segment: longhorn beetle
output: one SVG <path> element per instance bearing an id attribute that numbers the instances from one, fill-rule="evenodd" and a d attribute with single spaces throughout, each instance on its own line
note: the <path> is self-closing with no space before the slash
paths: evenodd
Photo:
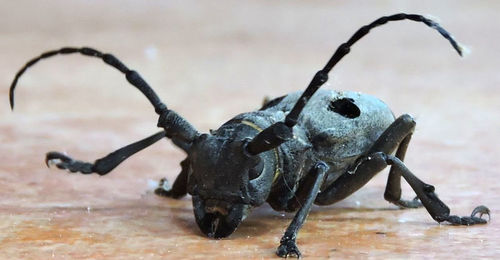
<path id="1" fill-rule="evenodd" d="M 14 90 L 20 76 L 31 66 L 41 60 L 59 54 L 77 53 L 98 58 L 125 74 L 128 82 L 141 91 L 150 101 L 159 117 L 157 126 L 164 129 L 151 136 L 122 148 L 92 163 L 76 160 L 58 152 L 46 153 L 46 164 L 54 163 L 58 168 L 80 173 L 105 175 L 130 156 L 166 137 L 187 153 L 187 158 L 181 162 L 182 170 L 170 189 L 167 180 L 162 179 L 155 193 L 161 196 L 176 198 L 191 194 L 196 223 L 204 234 L 211 238 L 223 238 L 232 234 L 253 208 L 268 202 L 274 210 L 297 212 L 282 238 L 276 252 L 280 257 L 301 256 L 296 244 L 297 234 L 313 204 L 328 205 L 342 200 L 363 186 L 377 173 L 390 165 L 390 170 L 384 197 L 388 201 L 402 208 L 415 208 L 424 206 L 434 220 L 459 225 L 484 224 L 483 214 L 489 215 L 489 209 L 484 206 L 477 206 L 470 216 L 461 217 L 450 214 L 450 210 L 434 192 L 434 187 L 418 179 L 403 163 L 406 151 L 416 124 L 412 117 L 406 114 L 396 118 L 386 104 L 374 97 L 354 92 L 343 92 L 328 90 L 318 90 L 328 79 L 328 72 L 349 52 L 352 45 L 374 28 L 390 21 L 409 20 L 423 23 L 436 30 L 449 41 L 455 50 L 462 56 L 462 48 L 447 31 L 434 21 L 417 14 L 397 14 L 380 18 L 360 28 L 348 41 L 340 45 L 325 66 L 316 73 L 304 92 L 297 92 L 279 97 L 267 102 L 257 111 L 239 114 L 209 133 L 200 133 L 186 120 L 163 103 L 151 88 L 136 71 L 131 70 L 115 57 L 90 48 L 76 48 L 68 47 L 46 52 L 28 62 L 16 75 L 10 88 L 10 106 L 14 109 Z M 401 176 L 408 182 L 418 196 L 412 200 L 401 200 Z"/>

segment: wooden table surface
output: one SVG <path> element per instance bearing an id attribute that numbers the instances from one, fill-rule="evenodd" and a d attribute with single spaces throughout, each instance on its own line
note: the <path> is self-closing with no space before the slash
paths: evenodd
<path id="1" fill-rule="evenodd" d="M 401 12 L 431 14 L 439 19 L 440 23 L 472 51 L 462 60 L 439 34 L 423 25 L 412 22 L 397 22 L 376 29 L 358 44 L 335 69 L 326 88 L 358 91 L 378 96 L 393 108 L 395 114 L 410 113 L 417 119 L 417 129 L 407 154 L 407 166 L 423 180 L 436 186 L 440 198 L 448 204 L 454 214 L 467 215 L 478 205 L 487 205 L 492 211 L 490 224 L 469 227 L 435 223 L 424 209 L 400 210 L 383 200 L 387 171 L 380 173 L 366 186 L 349 198 L 332 206 L 314 207 L 298 237 L 298 246 L 306 258 L 412 258 L 461 259 L 498 258 L 500 253 L 499 147 L 500 111 L 500 46 L 500 1 L 312 1 L 116 1 L 2 1 L 0 10 L 0 144 L 0 258 L 62 259 L 111 258 L 123 259 L 188 257 L 247 258 L 272 258 L 281 236 L 294 215 L 275 212 L 267 205 L 255 210 L 234 234 L 227 239 L 213 240 L 205 238 L 195 225 L 190 197 L 177 200 L 156 197 L 152 192 L 154 182 L 165 176 L 172 182 L 180 170 L 179 163 L 185 155 L 168 141 L 158 143 L 125 162 L 107 176 L 71 174 L 44 166 L 44 153 L 50 150 L 62 151 L 82 160 L 92 161 L 116 149 L 154 133 L 157 119 L 148 101 L 118 73 L 97 60 L 75 55 L 46 60 L 29 70 L 19 83 L 14 113 L 8 107 L 8 87 L 16 72 L 27 60 L 44 51 L 65 46 L 90 46 L 114 54 L 143 75 L 167 104 L 185 117 L 201 131 L 216 128 L 236 114 L 258 108 L 264 96 L 276 96 L 305 88 L 312 76 L 330 57 L 334 49 L 360 27 L 381 16 Z M 415 195 L 405 183 L 404 197 L 411 198 Z"/>

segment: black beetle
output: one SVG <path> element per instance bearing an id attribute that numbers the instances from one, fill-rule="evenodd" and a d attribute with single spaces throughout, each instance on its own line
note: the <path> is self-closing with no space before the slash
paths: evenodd
<path id="1" fill-rule="evenodd" d="M 14 90 L 20 76 L 30 67 L 42 59 L 56 55 L 77 53 L 98 58 L 125 74 L 127 80 L 147 97 L 154 107 L 159 119 L 157 126 L 165 130 L 137 142 L 124 147 L 92 163 L 75 160 L 59 152 L 49 152 L 46 156 L 46 164 L 55 163 L 58 168 L 80 173 L 105 175 L 130 156 L 166 136 L 187 153 L 187 158 L 181 162 L 182 170 L 171 188 L 163 178 L 155 193 L 161 196 L 180 198 L 189 193 L 192 197 L 195 219 L 202 232 L 212 238 L 226 237 L 233 233 L 252 208 L 267 202 L 276 210 L 292 212 L 298 211 L 282 238 L 276 253 L 282 257 L 292 256 L 301 257 L 296 244 L 296 236 L 313 204 L 328 205 L 342 200 L 360 188 L 385 167 L 391 166 L 384 196 L 386 200 L 403 208 L 425 207 L 434 220 L 438 222 L 446 221 L 456 225 L 484 224 L 483 214 L 489 215 L 489 209 L 484 206 L 476 207 L 469 218 L 450 215 L 450 209 L 434 194 L 434 187 L 421 181 L 404 166 L 403 159 L 416 124 L 411 116 L 405 115 L 395 118 L 390 109 L 381 101 L 371 96 L 354 92 L 340 92 L 328 90 L 317 91 L 328 79 L 328 74 L 338 61 L 350 51 L 350 47 L 373 28 L 391 21 L 410 20 L 423 23 L 436 30 L 449 41 L 455 50 L 462 56 L 462 49 L 452 36 L 437 23 L 420 15 L 410 14 L 398 14 L 380 18 L 362 27 L 346 42 L 340 45 L 323 69 L 317 72 L 305 91 L 293 93 L 268 101 L 257 111 L 237 115 L 217 129 L 207 134 L 201 134 L 182 117 L 162 103 L 156 94 L 137 72 L 130 70 L 114 56 L 89 48 L 67 48 L 46 52 L 30 61 L 16 74 L 10 89 L 10 105 L 14 108 Z M 418 196 L 412 200 L 401 200 L 401 175 L 410 185 Z"/>

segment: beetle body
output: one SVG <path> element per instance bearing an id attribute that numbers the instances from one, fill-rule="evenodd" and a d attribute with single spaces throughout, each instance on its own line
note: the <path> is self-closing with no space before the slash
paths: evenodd
<path id="1" fill-rule="evenodd" d="M 292 199 L 301 181 L 308 171 L 318 160 L 323 161 L 330 166 L 323 187 L 328 186 L 355 164 L 356 160 L 362 156 L 395 119 L 389 107 L 382 101 L 370 95 L 347 91 L 341 92 L 330 90 L 319 90 L 309 102 L 293 130 L 294 140 L 285 143 L 273 151 L 271 155 L 267 155 L 266 168 L 274 169 L 273 184 L 267 202 L 276 210 L 295 211 L 286 207 L 287 202 Z M 225 124 L 213 134 L 218 136 L 231 135 L 230 129 L 237 133 L 239 137 L 231 136 L 230 139 L 245 138 L 253 138 L 259 132 L 277 122 L 283 121 L 303 92 L 295 92 L 270 101 L 259 110 L 254 112 L 240 114 Z M 236 128 L 234 124 L 242 124 Z M 333 106 L 337 105 L 337 109 Z"/>
<path id="2" fill-rule="evenodd" d="M 165 137 L 186 152 L 186 159 L 181 162 L 181 171 L 171 187 L 164 178 L 155 191 L 157 195 L 179 199 L 189 193 L 192 197 L 195 220 L 202 232 L 210 238 L 221 238 L 231 235 L 254 207 L 269 203 L 275 210 L 297 212 L 282 238 L 276 252 L 280 257 L 301 256 L 296 244 L 297 234 L 313 204 L 324 205 L 332 204 L 347 197 L 366 183 L 376 174 L 385 168 L 390 167 L 384 198 L 402 208 L 414 208 L 424 206 L 434 220 L 459 225 L 483 224 L 488 222 L 480 217 L 490 211 L 484 206 L 476 207 L 470 216 L 461 217 L 450 214 L 450 209 L 434 194 L 434 187 L 418 179 L 403 163 L 406 151 L 415 127 L 415 121 L 407 114 L 396 118 L 386 104 L 373 96 L 347 91 L 318 90 L 328 79 L 328 73 L 349 52 L 352 45 L 374 28 L 390 21 L 409 20 L 423 23 L 436 30 L 449 41 L 455 50 L 461 55 L 462 49 L 449 33 L 433 21 L 420 15 L 410 14 L 397 14 L 382 17 L 356 31 L 348 41 L 340 45 L 325 66 L 315 74 L 305 91 L 288 94 L 265 103 L 260 110 L 237 115 L 219 128 L 208 133 L 200 133 L 184 118 L 166 106 L 141 76 L 135 71 L 130 69 L 114 56 L 89 48 L 78 48 L 68 47 L 46 52 L 28 62 L 15 76 L 9 92 L 10 104 L 14 108 L 14 90 L 19 79 L 27 69 L 39 61 L 60 54 L 79 53 L 83 55 L 98 58 L 123 73 L 129 83 L 142 92 L 150 102 L 159 116 L 157 126 L 163 130 L 151 136 L 124 147 L 92 163 L 73 159 L 62 153 L 49 151 L 46 156 L 47 164 L 54 163 L 58 168 L 80 173 L 105 175 L 129 157 Z M 410 202 L 401 198 L 401 178 L 407 181 L 418 196 Z"/>

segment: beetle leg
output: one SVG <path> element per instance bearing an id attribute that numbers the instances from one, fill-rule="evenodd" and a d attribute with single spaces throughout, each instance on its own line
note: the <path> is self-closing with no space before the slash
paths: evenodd
<path id="1" fill-rule="evenodd" d="M 400 159 L 391 155 L 380 154 L 388 165 L 398 168 L 398 170 L 416 193 L 418 197 L 433 219 L 439 222 L 447 221 L 448 222 L 455 225 L 466 225 L 483 224 L 487 223 L 487 220 L 480 218 L 484 214 L 490 215 L 490 212 L 488 208 L 484 206 L 479 206 L 474 209 L 470 217 L 469 216 L 461 217 L 454 215 L 450 215 L 450 210 L 446 204 L 442 202 L 434 192 L 434 186 L 424 183 L 414 175 L 411 172 Z M 474 216 L 480 213 L 480 217 Z"/>
<path id="2" fill-rule="evenodd" d="M 371 148 L 368 153 L 383 152 L 390 155 L 397 146 L 397 150 L 395 156 L 404 162 L 405 155 L 413 132 L 416 124 L 412 117 L 406 114 L 396 119 L 394 123 L 390 126 L 382 134 Z M 402 208 L 417 208 L 423 206 L 416 196 L 414 200 L 405 200 L 401 199 L 401 175 L 395 167 L 391 167 L 388 178 L 386 189 L 383 197 L 388 201 Z"/>
<path id="3" fill-rule="evenodd" d="M 316 181 L 317 177 L 316 174 L 307 173 L 304 177 L 300 182 L 294 196 L 287 201 L 287 205 L 285 211 L 288 212 L 294 212 L 301 208 L 304 204 L 306 200 L 310 197 L 310 191 Z"/>
<path id="4" fill-rule="evenodd" d="M 265 110 L 278 104 L 288 95 L 283 95 L 285 96 L 282 96 L 272 99 L 268 96 L 265 97 L 263 101 L 262 106 L 259 110 Z"/>
<path id="5" fill-rule="evenodd" d="M 316 203 L 321 205 L 328 204 L 343 199 L 359 188 L 359 183 L 369 179 L 389 165 L 393 167 L 410 185 L 417 195 L 423 205 L 427 210 L 433 219 L 439 222 L 447 221 L 455 225 L 463 225 L 484 224 L 488 221 L 474 215 L 480 214 L 480 216 L 486 213 L 489 217 L 489 209 L 483 205 L 475 208 L 470 217 L 461 217 L 450 214 L 450 210 L 438 197 L 434 192 L 434 187 L 423 182 L 410 172 L 400 159 L 395 156 L 380 152 L 376 152 L 364 157 L 363 161 L 358 165 L 355 174 L 344 174 L 325 190 L 327 197 L 321 197 L 322 193 L 319 194 Z"/>
<path id="6" fill-rule="evenodd" d="M 325 173 L 327 172 L 329 167 L 323 162 L 318 162 L 310 171 L 307 175 L 311 176 L 310 180 L 311 181 L 307 183 L 309 187 L 308 187 L 307 197 L 306 197 L 302 206 L 296 214 L 280 241 L 280 245 L 277 249 L 276 254 L 281 257 L 296 256 L 294 257 L 300 258 L 301 254 L 296 244 L 296 239 L 298 231 L 303 224 L 306 218 L 324 180 Z"/>
<path id="7" fill-rule="evenodd" d="M 180 198 L 186 195 L 187 193 L 188 170 L 189 164 L 189 159 L 185 158 L 180 164 L 182 168 L 181 173 L 177 177 L 172 187 L 169 187 L 168 182 L 166 178 L 161 179 L 158 188 L 155 189 L 155 194 L 159 196 L 175 198 L 175 199 Z"/>
<path id="8" fill-rule="evenodd" d="M 113 152 L 102 158 L 98 159 L 93 163 L 91 163 L 73 159 L 67 155 L 57 152 L 47 152 L 45 161 L 48 166 L 55 164 L 60 169 L 66 169 L 73 173 L 75 172 L 79 172 L 83 174 L 87 174 L 96 173 L 100 175 L 104 175 L 108 173 L 129 157 L 134 154 L 155 143 L 165 137 L 165 132 L 161 131 L 151 136 L 137 142 L 133 143 Z"/>
<path id="9" fill-rule="evenodd" d="M 405 200 L 401 199 L 401 174 L 396 167 L 391 166 L 387 182 L 386 189 L 384 193 L 384 198 L 388 201 L 402 208 L 417 208 L 423 206 L 417 196 L 412 200 Z M 403 162 L 410 139 L 412 134 L 410 132 L 403 140 L 400 144 L 396 152 L 395 156 Z"/>
<path id="10" fill-rule="evenodd" d="M 272 99 L 268 96 L 266 96 L 263 98 L 262 105 L 260 106 L 265 107 L 265 105 L 269 103 L 271 100 Z"/>
<path id="11" fill-rule="evenodd" d="M 363 186 L 377 173 L 383 169 L 375 169 L 367 168 L 363 165 L 366 160 L 369 160 L 369 156 L 364 156 L 358 160 L 357 164 L 354 165 L 353 169 L 342 175 L 333 183 L 322 191 L 318 196 L 316 203 L 323 205 L 333 204 L 345 198 Z M 413 118 L 409 115 L 405 114 L 397 118 L 381 135 L 366 154 L 372 154 L 378 152 L 389 154 L 393 152 L 397 147 L 396 156 L 403 161 L 410 140 L 416 124 Z M 409 201 L 401 199 L 401 173 L 395 167 L 391 167 L 386 190 L 384 196 L 386 200 L 401 207 L 418 207 L 422 204 L 417 200 L 413 200 Z"/>

